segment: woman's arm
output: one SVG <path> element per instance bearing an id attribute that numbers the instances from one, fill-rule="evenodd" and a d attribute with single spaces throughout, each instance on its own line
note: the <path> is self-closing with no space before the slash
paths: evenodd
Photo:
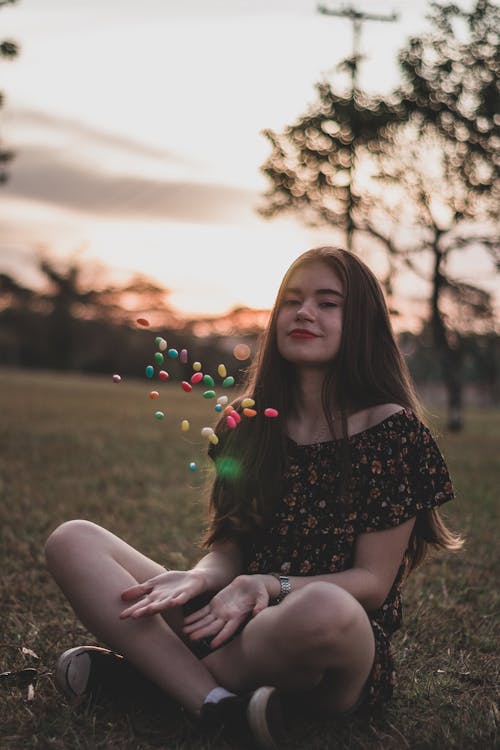
<path id="1" fill-rule="evenodd" d="M 416 518 L 412 518 L 396 527 L 380 531 L 361 534 L 356 541 L 354 559 L 352 568 L 338 573 L 315 576 L 290 577 L 292 591 L 297 590 L 314 581 L 330 582 L 339 586 L 356 598 L 368 612 L 376 610 L 383 604 L 393 583 L 409 542 Z M 279 582 L 273 576 L 265 575 L 263 579 L 270 598 L 276 598 L 280 592 Z"/>
<path id="2" fill-rule="evenodd" d="M 358 600 L 367 611 L 376 610 L 383 604 L 393 583 L 409 542 L 415 519 L 411 519 L 398 526 L 387 530 L 362 534 L 357 538 L 353 568 L 339 573 L 313 576 L 289 577 L 293 592 L 313 582 L 322 581 L 340 586 Z M 254 616 L 267 607 L 270 599 L 278 598 L 280 591 L 280 583 L 273 575 L 261 574 L 243 575 L 235 577 L 205 606 L 185 618 L 184 632 L 194 640 L 206 637 L 213 638 L 212 647 L 220 646 L 231 637 L 249 616 Z"/>
<path id="3" fill-rule="evenodd" d="M 168 570 L 148 580 L 130 587 L 121 593 L 122 601 L 135 602 L 121 612 L 121 618 L 138 617 L 146 615 L 152 615 L 175 606 L 182 606 L 195 597 L 208 592 L 217 592 L 226 587 L 241 571 L 242 566 L 240 553 L 237 546 L 233 542 L 224 541 L 213 544 L 210 551 L 190 570 L 184 571 Z"/>
<path id="4" fill-rule="evenodd" d="M 225 540 L 216 542 L 211 545 L 210 550 L 192 569 L 191 573 L 199 573 L 204 577 L 206 591 L 218 591 L 228 585 L 242 570 L 242 563 L 241 552 L 234 542 Z"/>

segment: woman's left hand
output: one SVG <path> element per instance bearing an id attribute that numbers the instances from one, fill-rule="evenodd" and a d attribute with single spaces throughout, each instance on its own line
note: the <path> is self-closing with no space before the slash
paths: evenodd
<path id="1" fill-rule="evenodd" d="M 269 595 L 264 582 L 264 576 L 256 574 L 238 576 L 232 582 L 213 597 L 209 604 L 185 618 L 183 632 L 189 635 L 191 639 L 196 640 L 206 637 L 212 637 L 211 644 L 214 649 L 227 641 L 238 629 L 245 620 L 256 615 L 269 605 Z"/>

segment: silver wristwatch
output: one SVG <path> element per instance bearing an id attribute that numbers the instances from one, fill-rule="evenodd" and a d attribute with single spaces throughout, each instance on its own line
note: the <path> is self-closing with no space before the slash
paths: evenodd
<path id="1" fill-rule="evenodd" d="M 279 581 L 280 585 L 280 592 L 278 596 L 274 599 L 274 603 L 278 603 L 282 601 L 291 591 L 291 583 L 288 577 L 277 573 L 272 573 L 270 574 Z"/>

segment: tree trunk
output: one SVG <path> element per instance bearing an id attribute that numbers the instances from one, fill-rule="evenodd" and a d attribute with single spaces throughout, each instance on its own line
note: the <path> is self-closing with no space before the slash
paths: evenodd
<path id="1" fill-rule="evenodd" d="M 447 404 L 448 408 L 447 425 L 448 429 L 455 432 L 463 429 L 463 387 L 460 375 L 460 369 L 452 370 L 448 368 L 448 372 L 445 375 L 445 382 L 447 390 Z"/>
<path id="2" fill-rule="evenodd" d="M 438 246 L 439 235 L 437 235 L 434 244 L 434 262 L 431 321 L 435 348 L 440 357 L 444 383 L 447 391 L 447 405 L 448 411 L 447 426 L 450 431 L 461 431 L 464 425 L 463 414 L 462 352 L 459 340 L 452 346 L 447 335 L 445 323 L 439 305 L 440 294 L 446 283 L 446 279 L 441 270 L 441 264 L 443 257 Z"/>

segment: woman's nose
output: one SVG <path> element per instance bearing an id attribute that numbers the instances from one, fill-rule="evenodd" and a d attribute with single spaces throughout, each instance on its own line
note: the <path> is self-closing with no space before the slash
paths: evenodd
<path id="1" fill-rule="evenodd" d="M 304 319 L 311 320 L 315 317 L 311 306 L 308 302 L 304 301 L 296 310 L 296 319 Z"/>

